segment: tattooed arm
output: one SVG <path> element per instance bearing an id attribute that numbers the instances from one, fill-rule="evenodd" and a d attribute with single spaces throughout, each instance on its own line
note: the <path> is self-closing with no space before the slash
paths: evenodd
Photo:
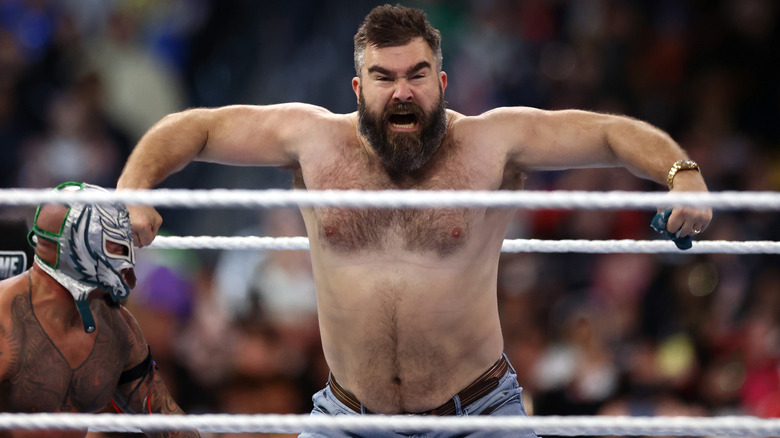
<path id="1" fill-rule="evenodd" d="M 130 338 L 131 351 L 130 358 L 124 369 L 123 375 L 114 393 L 114 404 L 125 413 L 175 414 L 185 414 L 172 397 L 163 381 L 152 360 L 150 351 L 142 332 L 135 319 L 125 308 L 121 306 L 121 313 L 130 329 Z M 195 431 L 165 431 L 146 434 L 151 437 L 183 437 L 200 437 L 199 433 Z"/>

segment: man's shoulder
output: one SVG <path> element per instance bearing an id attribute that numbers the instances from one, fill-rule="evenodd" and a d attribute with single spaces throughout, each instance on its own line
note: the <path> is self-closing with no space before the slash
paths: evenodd
<path id="1" fill-rule="evenodd" d="M 507 118 L 514 120 L 530 117 L 535 117 L 544 111 L 534 107 L 514 106 L 506 106 L 504 107 L 498 107 L 490 109 L 475 115 L 465 115 L 452 110 L 447 109 L 448 118 L 458 124 L 465 124 L 491 122 L 495 122 Z"/>
<path id="2" fill-rule="evenodd" d="M 358 118 L 357 112 L 347 113 L 335 113 L 325 108 L 312 105 L 304 104 L 302 105 L 308 105 L 302 109 L 310 113 L 312 117 L 335 126 L 352 127 L 356 130 Z"/>
<path id="3" fill-rule="evenodd" d="M 319 135 L 326 134 L 333 135 L 339 131 L 346 132 L 355 132 L 357 128 L 357 113 L 335 113 L 323 107 L 305 103 L 288 103 L 275 106 L 280 112 L 278 113 L 282 120 L 286 122 L 291 121 L 295 123 L 290 127 L 299 132 L 306 132 L 307 128 L 315 130 Z"/>
<path id="4" fill-rule="evenodd" d="M 309 116 L 315 118 L 319 118 L 333 122 L 347 122 L 351 120 L 357 120 L 357 112 L 345 113 L 337 113 L 318 105 L 302 102 L 289 102 L 269 105 L 247 106 L 248 108 L 265 109 L 280 111 L 291 116 Z"/>
<path id="5" fill-rule="evenodd" d="M 491 124 L 496 123 L 496 117 L 504 112 L 502 108 L 498 108 L 475 115 L 467 115 L 451 110 L 447 110 L 448 124 L 448 128 L 452 131 L 464 133 L 470 132 L 476 130 L 489 128 Z"/>
<path id="6" fill-rule="evenodd" d="M 9 313 L 11 304 L 15 298 L 28 289 L 27 273 L 22 273 L 9 278 L 0 280 L 0 314 Z"/>
<path id="7" fill-rule="evenodd" d="M 476 115 L 465 115 L 448 110 L 448 128 L 452 136 L 459 141 L 477 141 L 482 144 L 504 140 L 515 135 L 521 131 L 530 129 L 541 114 L 540 110 L 530 107 L 498 107 Z"/>
<path id="8" fill-rule="evenodd" d="M 450 110 L 447 111 L 448 123 L 448 136 L 461 142 L 465 141 L 467 142 L 475 136 L 478 138 L 484 137 L 486 131 L 489 131 L 492 122 L 494 123 L 488 115 L 488 113 L 484 113 L 476 115 L 466 115 Z"/>
<path id="9" fill-rule="evenodd" d="M 341 114 L 333 113 L 326 110 L 322 112 L 313 112 L 307 123 L 302 121 L 297 127 L 298 134 L 304 141 L 303 143 L 309 151 L 314 151 L 318 153 L 331 150 L 331 148 L 341 149 L 345 144 L 357 144 L 358 132 L 358 120 L 357 113 Z"/>
<path id="10" fill-rule="evenodd" d="M 130 310 L 123 305 L 119 305 L 119 310 L 116 317 L 121 320 L 122 325 L 126 331 L 126 335 L 122 339 L 128 343 L 128 365 L 135 365 L 139 363 L 144 359 L 148 353 L 148 345 L 142 330 L 136 319 Z"/>
<path id="11" fill-rule="evenodd" d="M 145 339 L 141 328 L 135 317 L 129 309 L 122 304 L 119 304 L 114 315 L 116 319 L 126 328 L 131 341 L 136 341 Z"/>

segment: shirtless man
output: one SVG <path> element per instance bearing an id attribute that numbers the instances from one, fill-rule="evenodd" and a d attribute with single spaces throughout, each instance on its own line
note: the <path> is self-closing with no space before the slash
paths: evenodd
<path id="1" fill-rule="evenodd" d="M 132 237 L 127 209 L 122 204 L 96 205 L 73 203 L 69 206 L 50 204 L 38 206 L 30 239 L 35 249 L 33 267 L 21 274 L 0 282 L 0 412 L 97 412 L 110 405 L 122 412 L 184 414 L 171 397 L 154 365 L 149 348 L 135 319 L 122 304 L 135 284 Z M 0 437 L 84 437 L 87 431 L 0 431 Z M 165 432 L 147 434 L 156 437 L 197 437 L 198 432 Z M 99 188 L 83 184 L 67 183 L 57 187 L 61 190 L 95 190 Z"/>
<path id="2" fill-rule="evenodd" d="M 236 105 L 212 109 L 193 109 L 166 116 L 144 135 L 128 160 L 118 184 L 118 189 L 150 189 L 193 160 L 236 165 L 283 166 L 293 170 L 295 187 L 311 189 L 421 189 L 492 190 L 521 188 L 523 171 L 621 165 L 637 175 L 666 185 L 672 167 L 673 192 L 708 190 L 699 171 L 691 170 L 685 153 L 665 132 L 631 118 L 580 111 L 547 111 L 523 107 L 499 108 L 471 118 L 445 108 L 444 95 L 448 78 L 442 67 L 439 31 L 430 26 L 422 11 L 386 5 L 373 9 L 355 35 L 354 59 L 357 76 L 351 80 L 359 111 L 348 114 L 334 114 L 320 107 L 299 103 L 259 106 Z M 503 342 L 497 307 L 497 270 L 502 243 L 513 209 L 466 208 L 390 210 L 334 208 L 301 208 L 311 246 L 323 350 L 332 375 L 329 385 L 314 397 L 314 413 L 406 413 L 523 415 L 516 375 L 502 356 Z M 705 228 L 711 219 L 711 209 L 675 208 L 666 227 L 686 237 Z M 136 245 L 150 245 L 163 219 L 151 206 L 130 208 Z"/>

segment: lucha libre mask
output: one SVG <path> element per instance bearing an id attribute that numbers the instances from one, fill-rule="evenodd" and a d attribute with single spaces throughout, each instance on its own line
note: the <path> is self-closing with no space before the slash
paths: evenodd
<path id="1" fill-rule="evenodd" d="M 30 243 L 35 247 L 39 238 L 48 240 L 57 244 L 57 258 L 53 264 L 43 260 L 36 254 L 34 260 L 39 267 L 64 287 L 73 295 L 86 332 L 91 334 L 95 329 L 95 323 L 88 302 L 88 297 L 91 291 L 100 288 L 108 292 L 113 301 L 118 302 L 127 298 L 131 287 L 122 275 L 122 270 L 135 268 L 134 250 L 128 211 L 122 203 L 90 204 L 73 202 L 67 205 L 68 209 L 57 233 L 41 229 L 37 224 L 41 206 L 37 207 L 33 227 L 28 236 Z M 99 187 L 83 183 L 67 182 L 56 187 L 54 191 L 108 191 Z M 127 247 L 125 254 L 116 254 L 106 248 L 109 241 Z"/>

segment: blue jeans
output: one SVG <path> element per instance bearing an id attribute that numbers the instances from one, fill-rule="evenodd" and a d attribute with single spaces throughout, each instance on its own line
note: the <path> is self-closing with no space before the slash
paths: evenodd
<path id="1" fill-rule="evenodd" d="M 510 366 L 495 389 L 480 399 L 465 407 L 461 407 L 457 394 L 454 398 L 457 416 L 476 416 L 487 410 L 491 416 L 526 415 L 521 396 L 522 388 L 518 385 L 516 371 Z M 505 431 L 446 432 L 426 431 L 420 431 L 412 433 L 388 430 L 340 431 L 333 430 L 321 431 L 305 430 L 298 438 L 364 437 L 379 438 L 394 438 L 398 437 L 419 438 L 437 438 L 460 437 L 478 438 L 515 436 L 517 437 L 536 438 L 535 434 L 531 429 L 513 432 L 511 435 Z M 330 415 L 334 416 L 345 415 L 364 415 L 349 408 L 342 403 L 333 395 L 329 385 L 318 392 L 312 398 L 314 405 L 311 415 Z"/>

